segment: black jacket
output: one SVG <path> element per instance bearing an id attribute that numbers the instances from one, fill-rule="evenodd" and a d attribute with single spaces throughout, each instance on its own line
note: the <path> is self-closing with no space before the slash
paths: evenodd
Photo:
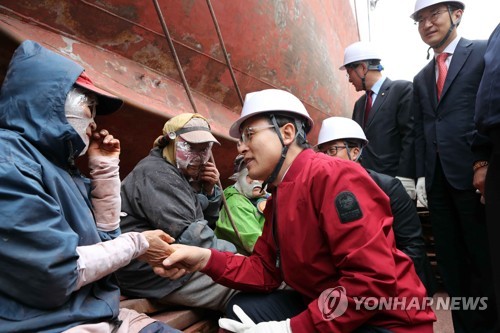
<path id="1" fill-rule="evenodd" d="M 414 263 L 415 268 L 418 275 L 425 286 L 429 295 L 433 295 L 436 290 L 436 282 L 434 278 L 426 252 L 425 244 L 422 233 L 421 223 L 416 208 L 415 204 L 408 195 L 402 183 L 396 178 L 367 169 L 367 171 L 375 182 L 386 194 L 390 200 L 391 210 L 394 218 L 393 227 L 396 243 L 396 247 L 410 257 Z"/>

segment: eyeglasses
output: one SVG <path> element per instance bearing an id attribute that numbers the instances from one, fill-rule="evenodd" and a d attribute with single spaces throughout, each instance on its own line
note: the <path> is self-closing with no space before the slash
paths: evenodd
<path id="1" fill-rule="evenodd" d="M 346 70 L 346 74 L 345 74 L 348 79 L 350 77 L 350 73 L 357 68 L 360 64 L 358 63 L 356 64 L 349 64 L 344 66 Z"/>
<path id="2" fill-rule="evenodd" d="M 347 148 L 349 146 L 334 146 L 336 145 L 328 147 L 326 150 L 322 150 L 320 151 L 330 156 L 335 156 L 337 155 L 339 150 Z"/>
<path id="3" fill-rule="evenodd" d="M 429 16 L 425 17 L 417 17 L 417 18 L 414 23 L 417 25 L 417 24 L 420 26 L 424 24 L 428 21 L 433 24 L 437 21 L 441 14 L 442 14 L 448 11 L 444 9 L 440 9 L 442 10 L 438 10 L 430 14 Z"/>
<path id="4" fill-rule="evenodd" d="M 241 137 L 238 143 L 239 144 L 244 143 L 246 144 L 252 140 L 253 135 L 262 130 L 267 129 L 274 128 L 274 125 L 263 125 L 265 126 L 252 127 L 248 127 L 244 130 L 242 132 Z"/>

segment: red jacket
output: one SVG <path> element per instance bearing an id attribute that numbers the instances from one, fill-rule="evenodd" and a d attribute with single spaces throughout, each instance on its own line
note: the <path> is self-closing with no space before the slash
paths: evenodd
<path id="1" fill-rule="evenodd" d="M 306 332 L 349 332 L 365 324 L 382 327 L 398 332 L 432 332 L 432 323 L 436 318 L 429 305 L 422 310 L 412 307 L 406 310 L 368 310 L 363 307 L 357 308 L 353 297 L 394 297 L 410 299 L 415 296 L 421 305 L 426 292 L 416 273 L 412 262 L 405 254 L 396 249 L 392 227 L 392 217 L 388 198 L 361 166 L 355 163 L 318 154 L 309 149 L 299 154 L 267 203 L 265 212 L 266 220 L 262 235 L 257 242 L 252 255 L 247 257 L 212 250 L 212 256 L 204 271 L 218 283 L 237 289 L 249 291 L 271 291 L 278 287 L 282 280 L 301 294 L 309 305 L 307 310 L 290 320 L 293 333 Z M 324 290 L 339 286 L 345 287 L 348 303 L 345 313 L 332 320 L 325 320 L 317 299 Z M 277 254 L 277 245 L 273 238 L 273 212 L 275 208 L 280 260 L 280 268 L 276 268 Z"/>

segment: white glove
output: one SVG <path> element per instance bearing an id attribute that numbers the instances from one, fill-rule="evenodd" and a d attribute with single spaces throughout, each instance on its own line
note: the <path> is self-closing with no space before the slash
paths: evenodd
<path id="1" fill-rule="evenodd" d="M 428 206 L 426 190 L 425 183 L 425 177 L 419 177 L 417 181 L 416 190 L 418 200 L 427 208 Z"/>
<path id="2" fill-rule="evenodd" d="M 415 200 L 416 196 L 415 182 L 413 179 L 409 178 L 396 176 L 396 178 L 400 180 L 406 191 L 412 200 Z"/>
<path id="3" fill-rule="evenodd" d="M 241 321 L 241 322 L 234 320 L 225 318 L 219 319 L 219 327 L 232 332 L 239 333 L 292 333 L 290 325 L 290 318 L 279 322 L 275 321 L 267 322 L 263 322 L 256 324 L 250 319 L 238 305 L 234 305 L 233 310 L 234 312 Z"/>

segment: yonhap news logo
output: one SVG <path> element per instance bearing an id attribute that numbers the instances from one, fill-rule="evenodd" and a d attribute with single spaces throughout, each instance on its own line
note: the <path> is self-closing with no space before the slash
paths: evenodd
<path id="1" fill-rule="evenodd" d="M 353 310 L 367 310 L 371 311 L 390 310 L 423 310 L 434 305 L 435 310 L 468 310 L 472 311 L 479 310 L 479 311 L 488 309 L 488 297 L 439 297 L 435 298 L 429 297 L 372 297 L 355 296 L 350 298 L 354 306 Z M 334 288 L 330 288 L 323 291 L 318 299 L 318 306 L 322 314 L 323 320 L 332 320 L 344 314 L 347 309 L 349 301 L 346 290 L 342 285 Z"/>
<path id="2" fill-rule="evenodd" d="M 334 288 L 330 288 L 323 291 L 318 299 L 318 306 L 322 313 L 323 320 L 332 320 L 342 315 L 346 310 L 348 305 L 348 301 L 345 288 L 340 286 Z"/>

